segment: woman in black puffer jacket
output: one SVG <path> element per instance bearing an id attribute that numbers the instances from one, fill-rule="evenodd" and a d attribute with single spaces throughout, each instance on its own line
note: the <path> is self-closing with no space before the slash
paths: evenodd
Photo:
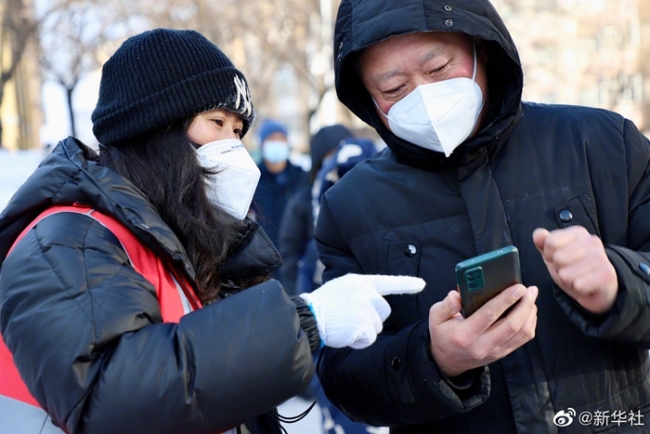
<path id="1" fill-rule="evenodd" d="M 98 104 L 93 114 L 93 130 L 100 143 L 99 155 L 73 138 L 62 141 L 14 196 L 0 217 L 0 431 L 18 433 L 88 432 L 93 433 L 158 433 L 281 432 L 274 407 L 305 389 L 314 373 L 311 353 L 322 345 L 364 347 L 372 343 L 391 309 L 380 295 L 394 290 L 421 290 L 421 279 L 351 275 L 306 297 L 289 299 L 278 282 L 266 276 L 281 264 L 281 256 L 256 223 L 245 218 L 259 174 L 240 140 L 255 118 L 245 78 L 219 49 L 196 32 L 158 29 L 128 39 L 104 66 Z"/>

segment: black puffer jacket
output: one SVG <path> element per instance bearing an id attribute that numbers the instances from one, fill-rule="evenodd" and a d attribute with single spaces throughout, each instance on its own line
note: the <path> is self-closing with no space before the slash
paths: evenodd
<path id="1" fill-rule="evenodd" d="M 300 328 L 296 307 L 276 281 L 270 280 L 184 316 L 178 324 L 163 323 L 154 288 L 128 264 L 128 258 L 115 237 L 99 223 L 84 215 L 61 213 L 43 220 L 25 236 L 5 261 L 0 263 L 0 323 L 2 334 L 29 389 L 55 422 L 70 432 L 111 433 L 216 433 L 246 422 L 253 433 L 280 432 L 272 408 L 305 389 L 313 374 L 313 362 L 307 338 Z M 15 195 L 0 217 L 0 257 L 3 261 L 16 236 L 42 210 L 54 204 L 84 203 L 119 220 L 165 261 L 180 263 L 191 280 L 195 274 L 180 242 L 139 191 L 120 175 L 88 159 L 83 146 L 71 138 L 59 144 Z M 254 222 L 247 223 L 222 276 L 246 269 L 262 274 L 278 266 L 280 256 Z"/>
<path id="2" fill-rule="evenodd" d="M 389 146 L 380 155 L 356 167 L 326 193 L 322 201 L 315 234 L 327 281 L 348 272 L 422 276 L 428 283 L 424 291 L 413 298 L 388 297 L 393 310 L 377 342 L 363 351 L 325 349 L 318 374 L 329 398 L 353 419 L 375 425 L 391 425 L 395 433 L 466 433 L 649 432 L 650 386 L 648 351 L 650 344 L 650 277 L 646 272 L 650 259 L 650 144 L 631 122 L 606 110 L 520 103 L 523 76 L 515 46 L 494 8 L 485 0 L 408 0 L 402 1 L 344 0 L 340 7 L 335 33 L 336 84 L 339 98 L 357 115 L 377 129 Z M 383 126 L 373 104 L 354 71 L 354 57 L 363 48 L 394 35 L 420 31 L 457 31 L 486 40 L 489 59 L 487 63 L 491 107 L 482 129 L 447 158 L 397 138 Z M 537 337 L 504 359 L 453 383 L 441 376 L 429 352 L 428 309 L 456 287 L 454 268 L 458 261 L 510 244 L 519 247 L 524 284 L 539 286 Z M 619 293 L 612 311 L 601 317 L 587 314 L 554 284 L 532 240 L 533 229 L 541 227 L 551 230 L 579 224 L 602 239 L 619 278 Z M 553 424 L 554 414 L 572 409 L 576 412 L 575 421 L 564 429 Z M 578 414 L 599 411 L 610 416 L 583 426 L 578 420 Z M 615 411 L 625 414 L 623 423 L 610 417 Z M 628 422 L 632 411 L 644 427 Z"/>

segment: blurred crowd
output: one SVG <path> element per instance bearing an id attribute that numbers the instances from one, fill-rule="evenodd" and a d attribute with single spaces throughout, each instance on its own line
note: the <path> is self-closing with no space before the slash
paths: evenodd
<path id="1" fill-rule="evenodd" d="M 260 224 L 273 243 L 278 247 L 283 259 L 282 266 L 273 273 L 273 277 L 279 280 L 290 296 L 311 292 L 322 285 L 323 264 L 319 261 L 313 234 L 321 196 L 354 166 L 373 156 L 383 145 L 368 137 L 359 137 L 343 124 L 325 125 L 310 137 L 308 171 L 304 171 L 297 158 L 292 162 L 292 145 L 287 126 L 274 119 L 262 120 L 257 130 L 260 147 L 260 161 L 258 165 L 261 175 L 248 216 Z M 351 421 L 328 401 L 318 379 L 315 375 L 309 387 L 300 397 L 317 401 L 321 411 L 324 432 L 367 433 L 369 427 Z M 320 353 L 316 353 L 313 360 L 317 362 Z"/>

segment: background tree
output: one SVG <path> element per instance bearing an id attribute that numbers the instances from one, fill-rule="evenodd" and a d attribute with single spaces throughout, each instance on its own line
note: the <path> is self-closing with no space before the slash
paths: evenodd
<path id="1" fill-rule="evenodd" d="M 302 130 L 307 138 L 312 117 L 328 94 L 333 88 L 332 36 L 333 22 L 340 0 L 109 0 L 34 0 L 47 5 L 36 19 L 27 12 L 26 0 L 1 0 L 2 26 L 0 47 L 11 47 L 12 55 L 4 55 L 0 79 L 0 104 L 2 100 L 2 88 L 15 69 L 12 62 L 19 59 L 29 38 L 45 22 L 39 33 L 44 48 L 42 58 L 45 76 L 61 84 L 67 90 L 69 107 L 76 84 L 91 70 L 113 53 L 126 37 L 154 27 L 189 28 L 199 31 L 219 46 L 245 74 L 249 82 L 258 112 L 261 116 L 283 116 L 293 131 Z M 613 109 L 637 120 L 642 128 L 650 129 L 650 41 L 650 0 L 622 0 L 618 2 L 593 2 L 583 0 L 567 3 L 554 0 L 492 0 L 509 28 L 519 49 L 526 79 L 523 98 L 542 102 L 590 105 Z M 338 122 L 348 115 L 347 123 L 352 126 L 359 121 L 339 104 Z M 58 13 L 44 21 L 44 17 L 53 11 Z"/>
<path id="2" fill-rule="evenodd" d="M 73 93 L 82 79 L 100 67 L 102 63 L 101 57 L 103 48 L 116 37 L 116 26 L 123 27 L 123 22 L 128 22 L 128 18 L 124 16 L 125 10 L 116 2 L 100 2 L 96 0 L 74 1 L 65 9 L 44 19 L 39 28 L 41 47 L 41 53 L 39 60 L 44 79 L 50 79 L 63 87 L 65 91 L 68 112 L 71 128 L 71 134 L 77 137 L 77 132 L 72 99 Z"/>
<path id="3" fill-rule="evenodd" d="M 640 128 L 650 131 L 650 30 L 650 0 L 620 0 L 615 2 L 580 0 L 570 2 L 554 0 L 491 0 L 500 12 L 514 39 L 520 54 L 525 77 L 524 98 L 547 103 L 565 103 L 599 107 L 616 111 L 635 121 Z"/>
<path id="4" fill-rule="evenodd" d="M 57 0 L 47 1 L 41 12 L 37 13 L 32 2 L 24 0 L 1 0 L 0 9 L 0 107 L 4 98 L 6 85 L 14 76 L 26 51 L 35 40 L 40 25 L 43 19 L 58 11 L 65 9 L 73 0 Z M 2 143 L 3 124 L 0 117 L 0 143 Z"/>
<path id="5" fill-rule="evenodd" d="M 33 12 L 27 8 L 27 6 L 23 0 L 5 0 L 5 4 L 0 9 L 0 13 L 2 13 L 2 24 L 0 28 L 0 107 L 4 98 L 4 92 L 6 84 L 12 79 L 28 46 L 34 35 L 38 26 L 38 22 L 33 16 Z M 0 117 L 0 143 L 2 143 L 2 136 L 3 128 L 2 120 Z"/>
<path id="6" fill-rule="evenodd" d="M 303 129 L 308 131 L 309 119 L 318 107 L 324 95 L 333 85 L 331 61 L 332 51 L 332 13 L 338 6 L 339 0 L 277 0 L 272 2 L 256 0 L 224 0 L 217 2 L 209 0 L 171 0 L 163 5 L 159 2 L 142 0 L 132 5 L 131 14 L 139 17 L 151 27 L 190 28 L 197 30 L 220 47 L 246 75 L 259 113 L 269 115 L 276 113 L 278 101 L 277 74 L 285 72 L 285 77 L 295 77 L 291 85 L 298 87 L 300 120 Z"/>

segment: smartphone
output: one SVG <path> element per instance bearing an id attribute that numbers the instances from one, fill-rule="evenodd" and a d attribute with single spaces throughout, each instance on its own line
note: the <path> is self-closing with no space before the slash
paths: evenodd
<path id="1" fill-rule="evenodd" d="M 461 296 L 462 306 L 462 315 L 467 318 L 489 300 L 507 288 L 518 283 L 522 283 L 518 249 L 514 246 L 507 246 L 463 261 L 457 264 L 455 268 L 458 288 Z"/>

